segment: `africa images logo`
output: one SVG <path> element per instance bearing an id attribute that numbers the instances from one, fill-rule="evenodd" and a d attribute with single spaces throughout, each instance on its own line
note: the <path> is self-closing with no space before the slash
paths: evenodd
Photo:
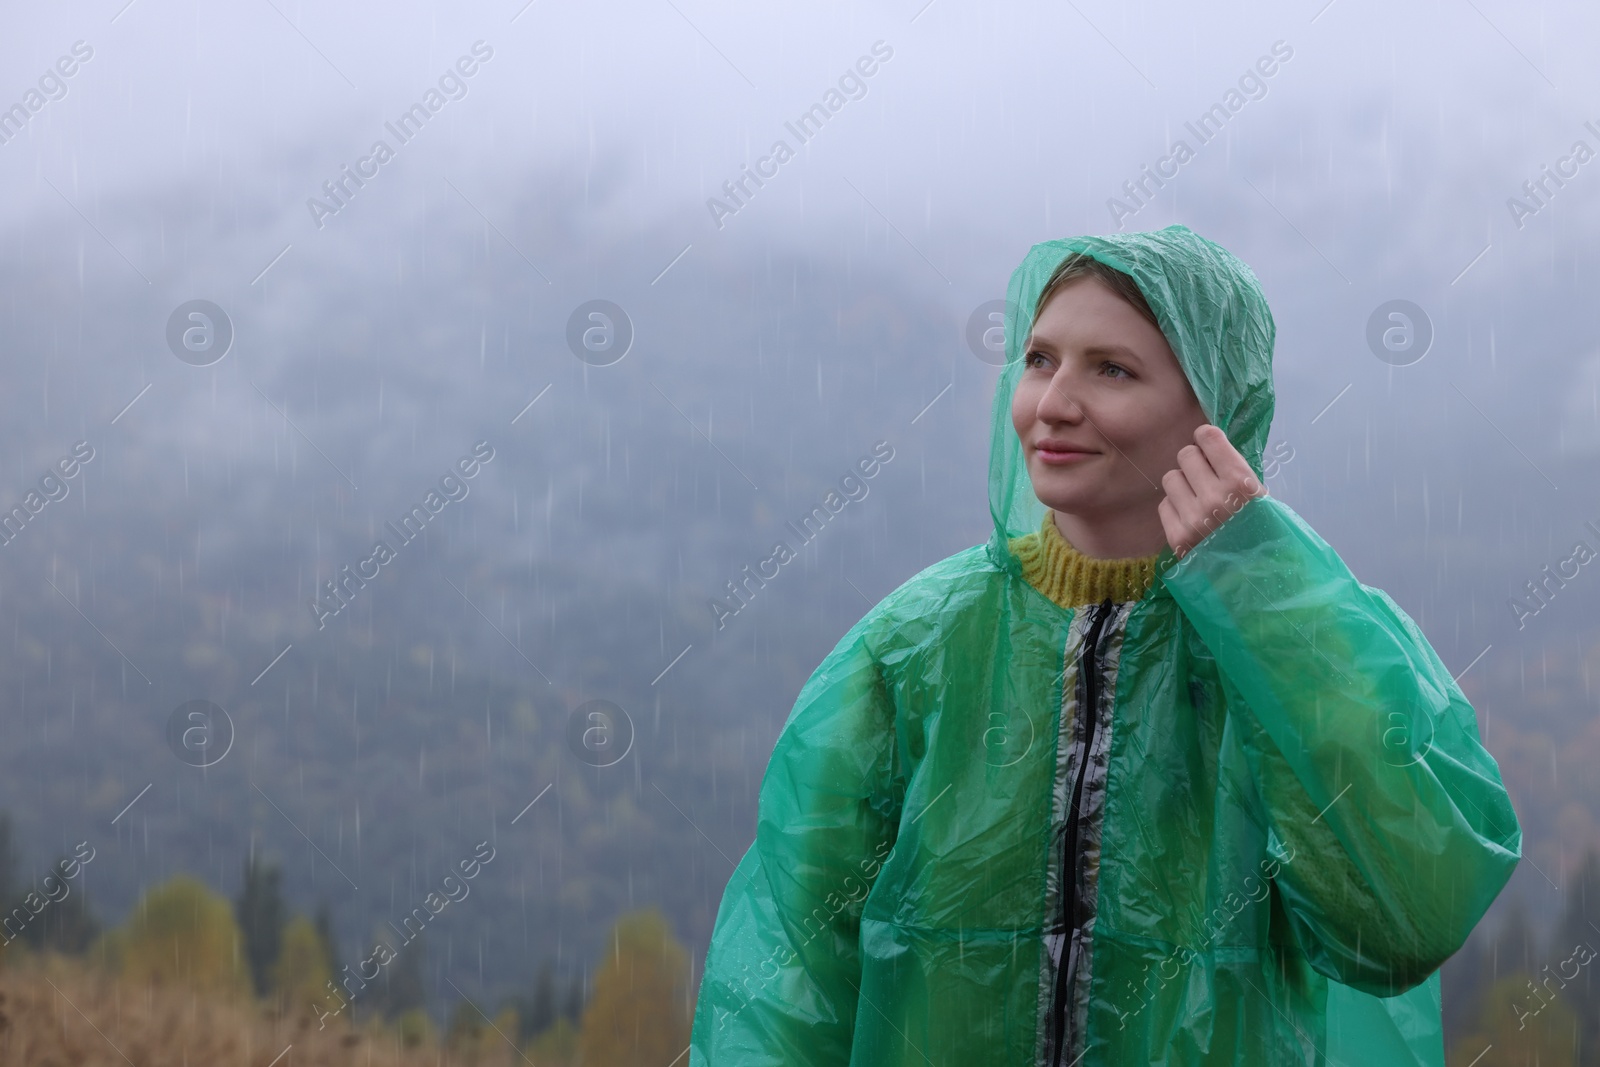
<path id="1" fill-rule="evenodd" d="M 337 215 L 371 179 L 378 175 L 381 167 L 396 157 L 396 146 L 404 146 L 417 136 L 428 121 L 443 109 L 447 102 L 463 99 L 469 90 L 466 79 L 475 75 L 494 55 L 494 49 L 481 39 L 473 43 L 470 56 L 463 55 L 437 79 L 437 88 L 427 88 L 420 101 L 414 103 L 392 122 L 383 125 L 395 142 L 395 147 L 382 138 L 374 141 L 366 155 L 357 160 L 353 171 L 349 164 L 344 164 L 336 177 L 322 183 L 326 200 L 313 196 L 307 199 L 307 208 L 317 229 L 323 229 L 327 217 Z"/>
<path id="2" fill-rule="evenodd" d="M 880 440 L 874 444 L 871 455 L 860 458 L 856 465 L 860 478 L 852 470 L 839 479 L 840 490 L 829 489 L 821 502 L 800 518 L 798 523 L 792 521 L 785 524 L 802 546 L 810 543 L 849 503 L 863 501 L 871 490 L 864 479 L 872 479 L 896 454 L 888 441 Z M 713 597 L 708 601 L 718 631 L 725 627 L 728 619 L 740 613 L 753 598 L 755 593 L 780 574 L 783 566 L 798 557 L 798 552 L 785 541 L 774 543 L 772 554 L 756 563 L 754 574 L 748 564 L 741 569 L 744 577 L 726 582 L 729 603 Z"/>
<path id="3" fill-rule="evenodd" d="M 1219 137 L 1228 122 L 1250 102 L 1263 99 L 1269 92 L 1268 80 L 1295 55 L 1292 46 L 1280 39 L 1272 43 L 1269 55 L 1263 55 L 1236 80 L 1237 88 L 1230 88 L 1195 120 L 1184 122 L 1184 127 L 1195 140 L 1194 148 L 1183 137 L 1173 140 L 1166 155 L 1159 158 L 1154 165 L 1144 164 L 1139 177 L 1125 181 L 1122 187 L 1126 200 L 1111 196 L 1106 203 L 1114 228 L 1121 230 L 1126 220 L 1135 215 L 1154 198 L 1155 192 L 1177 177 L 1181 168 L 1195 158 L 1199 149 Z"/>
<path id="4" fill-rule="evenodd" d="M 420 504 L 415 504 L 401 517 L 398 527 L 392 520 L 384 523 L 399 546 L 404 546 L 421 537 L 428 523 L 450 503 L 464 501 L 470 493 L 469 480 L 476 477 L 484 466 L 495 458 L 495 450 L 486 439 L 473 445 L 471 454 L 460 458 L 455 466 L 438 480 L 438 489 L 429 489 Z M 382 569 L 398 557 L 397 549 L 380 538 L 374 543 L 371 554 L 354 565 L 346 564 L 339 568 L 336 579 L 323 580 L 320 592 L 309 598 L 308 603 L 319 630 L 325 628 L 325 619 L 338 614 L 353 601 L 356 592 L 378 577 Z"/>
<path id="5" fill-rule="evenodd" d="M 837 79 L 837 88 L 828 88 L 819 101 L 800 114 L 794 122 L 785 121 L 784 125 L 800 145 L 806 144 L 818 134 L 826 123 L 850 101 L 863 99 L 868 92 L 866 79 L 874 75 L 894 54 L 893 48 L 880 38 L 871 45 L 871 56 L 863 55 Z M 796 150 L 782 137 L 771 145 L 768 153 L 755 161 L 754 168 L 747 164 L 742 166 L 740 175 L 723 183 L 722 190 L 727 199 L 707 198 L 706 206 L 718 230 L 723 228 L 725 218 L 735 215 L 746 206 L 756 190 L 764 187 L 764 180 L 776 177 L 781 166 L 797 156 Z"/>
<path id="6" fill-rule="evenodd" d="M 37 482 L 37 489 L 31 488 L 25 493 L 20 503 L 0 513 L 0 545 L 9 545 L 35 517 L 50 503 L 64 500 L 70 493 L 70 480 L 80 472 L 81 468 L 95 457 L 95 451 L 87 441 L 78 441 L 72 448 L 70 454 L 59 458 L 53 467 L 47 469 Z"/>
<path id="7" fill-rule="evenodd" d="M 6 144 L 21 134 L 33 116 L 42 111 L 49 103 L 63 99 L 68 95 L 69 87 L 66 80 L 71 78 L 94 56 L 94 49 L 83 40 L 78 40 L 71 45 L 70 55 L 63 55 L 37 79 L 37 88 L 28 88 L 19 102 L 0 110 L 0 144 Z"/>

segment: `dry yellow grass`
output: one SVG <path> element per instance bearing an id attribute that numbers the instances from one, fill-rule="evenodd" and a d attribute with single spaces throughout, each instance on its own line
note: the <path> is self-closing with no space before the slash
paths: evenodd
<path id="1" fill-rule="evenodd" d="M 0 1067 L 350 1067 L 498 1067 L 529 1062 L 507 1045 L 452 1053 L 431 1041 L 407 1049 L 393 1031 L 330 1019 L 326 1029 L 319 1030 L 316 1017 L 301 1013 L 280 1015 L 260 1003 L 235 996 L 221 996 L 176 984 L 130 984 L 81 960 L 49 955 L 8 961 L 0 969 Z"/>

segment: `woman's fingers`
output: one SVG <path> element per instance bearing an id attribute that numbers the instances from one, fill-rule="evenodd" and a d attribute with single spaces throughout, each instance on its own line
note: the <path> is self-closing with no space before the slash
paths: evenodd
<path id="1" fill-rule="evenodd" d="M 1265 488 L 1224 432 L 1213 424 L 1203 424 L 1195 430 L 1195 443 L 1183 447 L 1177 454 L 1178 469 L 1168 471 L 1162 482 L 1166 496 L 1157 507 L 1164 531 L 1175 555 L 1181 556 L 1240 509 L 1253 497 L 1266 494 Z"/>

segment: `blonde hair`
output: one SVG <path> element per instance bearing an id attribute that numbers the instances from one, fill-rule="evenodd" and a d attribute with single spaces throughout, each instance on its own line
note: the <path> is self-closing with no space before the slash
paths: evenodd
<path id="1" fill-rule="evenodd" d="M 1053 295 L 1068 282 L 1086 276 L 1098 279 L 1161 331 L 1161 325 L 1136 283 L 1128 274 L 1109 266 L 1090 256 L 1077 252 L 1068 254 L 1056 268 L 1041 292 L 1033 314 L 1032 323 L 1036 324 L 1039 314 Z"/>

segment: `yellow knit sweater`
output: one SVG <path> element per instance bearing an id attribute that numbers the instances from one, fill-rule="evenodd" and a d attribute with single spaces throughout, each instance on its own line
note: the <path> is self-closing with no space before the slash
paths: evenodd
<path id="1" fill-rule="evenodd" d="M 1109 596 L 1115 603 L 1140 599 L 1154 581 L 1158 555 L 1104 559 L 1084 555 L 1063 538 L 1056 524 L 1053 511 L 1047 509 L 1040 530 L 1010 540 L 1009 545 L 1021 564 L 1024 578 L 1053 602 L 1068 608 L 1100 602 Z"/>

